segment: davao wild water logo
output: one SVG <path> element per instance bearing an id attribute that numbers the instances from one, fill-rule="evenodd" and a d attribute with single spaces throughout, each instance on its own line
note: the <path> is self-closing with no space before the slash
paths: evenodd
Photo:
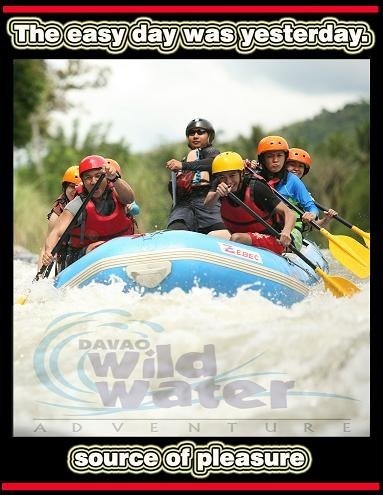
<path id="1" fill-rule="evenodd" d="M 167 410 L 171 408 L 184 408 L 196 406 L 205 409 L 216 409 L 223 405 L 240 410 L 246 410 L 265 407 L 272 409 L 288 408 L 288 397 L 300 396 L 351 399 L 337 395 L 317 392 L 304 392 L 295 390 L 295 381 L 278 379 L 282 372 L 259 370 L 258 361 L 262 354 L 258 354 L 241 363 L 233 363 L 235 352 L 224 362 L 219 358 L 220 344 L 209 342 L 206 334 L 197 348 L 191 349 L 182 331 L 177 339 L 177 331 L 168 332 L 160 325 L 151 321 L 134 319 L 129 312 L 117 308 L 90 313 L 79 312 L 62 315 L 49 324 L 46 335 L 39 344 L 34 353 L 34 369 L 39 381 L 47 390 L 49 399 L 42 402 L 46 405 L 62 408 L 86 416 L 107 414 L 125 411 Z"/>

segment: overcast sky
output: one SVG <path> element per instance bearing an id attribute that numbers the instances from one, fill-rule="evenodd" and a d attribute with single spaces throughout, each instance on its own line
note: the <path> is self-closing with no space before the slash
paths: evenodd
<path id="1" fill-rule="evenodd" d="M 370 97 L 370 67 L 368 59 L 302 60 L 282 59 L 262 60 L 250 59 L 210 60 L 204 59 L 112 60 L 87 60 L 90 65 L 99 65 L 110 68 L 109 82 L 105 88 L 70 92 L 70 100 L 76 103 L 76 110 L 70 112 L 61 122 L 69 129 L 69 123 L 76 117 L 80 117 L 80 129 L 84 132 L 92 123 L 103 122 L 112 124 L 108 136 L 112 139 L 124 138 L 133 152 L 149 150 L 153 146 L 183 139 L 186 125 L 192 118 L 201 117 L 210 120 L 223 139 L 232 139 L 240 133 L 247 136 L 252 125 L 260 125 L 267 133 L 283 125 L 313 117 L 323 109 L 333 111 L 343 107 L 347 103 Z M 50 61 L 57 66 L 60 61 Z"/>

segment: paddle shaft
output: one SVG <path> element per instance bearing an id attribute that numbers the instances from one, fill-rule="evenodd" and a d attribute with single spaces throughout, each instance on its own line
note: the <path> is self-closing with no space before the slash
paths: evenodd
<path id="1" fill-rule="evenodd" d="M 304 213 L 299 207 L 292 203 L 286 198 L 278 192 L 278 191 L 268 184 L 271 189 L 276 195 L 279 198 L 292 209 L 294 210 L 301 215 L 305 214 Z M 316 229 L 321 230 L 321 227 L 314 221 L 309 222 L 313 225 Z M 255 177 L 258 175 L 254 170 L 249 167 L 245 168 L 252 173 Z"/>
<path id="2" fill-rule="evenodd" d="M 62 244 L 65 240 L 66 236 L 75 225 L 79 217 L 84 210 L 86 206 L 93 196 L 94 193 L 104 178 L 106 174 L 102 174 L 98 179 L 82 203 L 79 209 L 76 213 L 68 226 L 50 253 L 54 256 L 60 249 Z M 47 266 L 44 264 L 36 275 L 34 279 L 37 281 L 44 272 L 46 273 Z M 44 277 L 46 276 L 44 273 Z"/>
<path id="3" fill-rule="evenodd" d="M 332 277 L 327 274 L 318 266 L 317 266 L 292 245 L 290 245 L 291 252 L 293 252 L 309 266 L 323 279 L 326 289 L 329 289 L 335 297 L 351 296 L 360 291 L 353 283 L 340 277 Z M 227 195 L 236 203 L 241 206 L 252 216 L 259 222 L 263 224 L 270 233 L 276 237 L 279 237 L 279 233 L 261 217 L 231 192 Z"/>
<path id="4" fill-rule="evenodd" d="M 310 224 L 314 226 L 322 235 L 328 239 L 331 253 L 345 266 L 358 276 L 362 278 L 369 276 L 369 269 L 367 266 L 368 250 L 354 239 L 343 236 L 343 241 L 340 236 L 335 236 L 322 227 L 320 227 L 316 221 L 310 221 Z M 301 215 L 304 213 L 302 210 L 285 198 L 277 191 L 271 187 L 274 193 L 291 208 Z M 368 239 L 364 239 L 367 246 L 369 247 L 369 234 L 365 233 L 358 228 L 351 225 L 351 229 L 363 237 L 365 236 Z M 340 249 L 341 253 L 335 253 L 334 249 Z"/>
<path id="5" fill-rule="evenodd" d="M 353 225 L 338 215 L 336 215 L 333 217 L 364 238 L 366 244 L 369 248 L 369 242 L 370 234 L 363 231 L 357 227 Z M 288 200 L 275 189 L 271 185 L 270 187 L 274 193 L 286 204 L 292 209 L 301 215 L 305 214 L 299 207 L 292 203 Z M 329 233 L 314 221 L 310 221 L 311 226 L 312 225 L 324 235 L 328 238 Z M 323 211 L 328 211 L 328 208 L 327 208 L 315 201 L 313 202 L 317 207 Z M 255 171 L 249 167 L 245 167 L 255 176 L 257 175 Z"/>
<path id="6" fill-rule="evenodd" d="M 270 186 L 273 192 L 286 204 L 292 209 L 301 215 L 305 214 L 304 213 L 300 208 L 291 202 L 281 194 L 275 189 L 274 188 Z M 318 230 L 319 230 L 323 229 L 313 220 L 309 222 Z"/>
<path id="7" fill-rule="evenodd" d="M 362 237 L 368 249 L 369 247 L 370 249 L 370 233 L 364 231 L 358 227 L 352 224 L 338 215 L 335 215 L 334 218 L 344 225 L 349 228 L 358 235 Z M 324 211 L 326 211 L 329 209 L 315 201 L 315 205 L 320 209 Z"/>
<path id="8" fill-rule="evenodd" d="M 279 239 L 280 235 L 276 229 L 275 229 L 269 224 L 260 216 L 247 205 L 236 196 L 233 193 L 229 192 L 228 197 L 234 202 L 241 206 L 254 218 L 259 222 L 263 224 L 270 233 L 270 234 Z M 313 263 L 305 256 L 294 246 L 290 244 L 289 248 L 299 257 L 311 267 L 315 271 L 318 267 Z"/>
<path id="9" fill-rule="evenodd" d="M 349 222 L 338 215 L 336 215 L 332 218 L 334 218 L 349 228 L 352 229 L 353 225 Z M 324 211 L 328 211 L 329 209 L 318 203 L 319 202 L 314 201 L 315 205 L 321 210 Z"/>
<path id="10" fill-rule="evenodd" d="M 177 182 L 176 184 L 177 173 L 174 171 L 172 171 L 171 174 L 172 193 L 172 202 L 173 208 L 176 204 L 176 194 Z"/>

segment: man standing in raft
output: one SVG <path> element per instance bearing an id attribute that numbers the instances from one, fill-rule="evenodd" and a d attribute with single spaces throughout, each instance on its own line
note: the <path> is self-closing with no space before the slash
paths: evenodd
<path id="1" fill-rule="evenodd" d="M 204 200 L 210 188 L 211 182 L 211 165 L 214 158 L 220 152 L 212 145 L 215 135 L 214 127 L 207 119 L 195 118 L 187 125 L 185 133 L 187 138 L 188 146 L 191 150 L 183 160 L 171 159 L 166 163 L 166 167 L 176 174 L 176 198 L 173 198 L 173 207 L 168 218 L 167 229 L 172 230 L 187 230 L 221 237 L 226 230 L 220 214 L 219 204 L 215 203 L 208 209 L 204 204 Z"/>

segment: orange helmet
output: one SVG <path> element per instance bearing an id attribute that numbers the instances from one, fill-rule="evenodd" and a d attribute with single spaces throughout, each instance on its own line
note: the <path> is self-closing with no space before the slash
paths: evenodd
<path id="1" fill-rule="evenodd" d="M 62 178 L 62 184 L 66 183 L 65 182 L 69 183 L 73 183 L 77 186 L 81 181 L 79 173 L 79 167 L 77 166 L 70 166 L 65 172 Z"/>
<path id="2" fill-rule="evenodd" d="M 99 169 L 103 167 L 105 163 L 105 158 L 99 155 L 89 155 L 82 159 L 79 165 L 79 169 L 80 177 L 81 177 L 83 173 L 90 170 Z"/>
<path id="3" fill-rule="evenodd" d="M 287 161 L 297 161 L 304 164 L 305 168 L 304 176 L 306 174 L 307 174 L 310 168 L 311 160 L 311 158 L 308 152 L 302 149 L 296 148 L 290 148 L 288 157 Z"/>
<path id="4" fill-rule="evenodd" d="M 107 158 L 105 159 L 108 164 L 113 165 L 116 169 L 116 170 L 119 174 L 121 177 L 122 173 L 121 168 L 119 164 L 114 160 L 109 158 Z"/>
<path id="5" fill-rule="evenodd" d="M 266 136 L 259 141 L 257 149 L 257 154 L 260 155 L 265 152 L 270 151 L 282 151 L 289 152 L 289 146 L 287 142 L 283 137 L 277 136 Z"/>

